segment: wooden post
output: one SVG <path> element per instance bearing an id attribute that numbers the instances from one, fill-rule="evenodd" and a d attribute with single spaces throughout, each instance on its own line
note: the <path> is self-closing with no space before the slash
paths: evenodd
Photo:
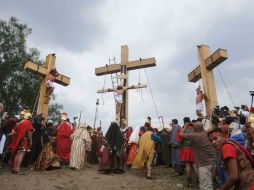
<path id="1" fill-rule="evenodd" d="M 124 88 L 128 86 L 128 71 L 133 70 L 139 69 L 156 66 L 156 63 L 155 58 L 141 59 L 133 61 L 129 61 L 128 54 L 128 47 L 129 46 L 125 45 L 121 47 L 121 63 L 119 64 L 114 64 L 102 67 L 96 68 L 95 69 L 95 74 L 98 76 L 104 75 L 108 74 L 121 73 L 120 78 L 121 84 Z M 122 121 L 124 118 L 127 127 L 128 125 L 128 91 L 125 91 L 123 95 L 123 102 L 120 115 L 119 117 L 116 113 L 116 120 L 120 119 L 120 126 L 124 126 L 122 125 Z M 143 88 L 147 85 L 139 84 L 137 85 L 132 85 L 134 86 L 128 89 L 131 89 Z M 101 89 L 103 90 L 98 90 L 97 93 L 111 92 L 115 90 L 109 89 Z"/>
<path id="2" fill-rule="evenodd" d="M 126 45 L 121 47 L 121 75 L 126 76 L 122 79 L 120 80 L 124 81 L 120 83 L 122 83 L 122 86 L 128 86 L 128 75 L 127 66 L 129 54 L 128 46 Z M 126 124 L 127 127 L 128 125 L 128 95 L 128 91 L 125 91 L 123 95 L 123 103 L 122 105 L 120 115 L 121 113 L 119 120 L 120 118 L 120 126 L 123 126 L 123 122 L 127 123 Z"/>
<path id="3" fill-rule="evenodd" d="M 188 80 L 191 82 L 196 82 L 200 79 L 202 79 L 203 84 L 203 88 L 205 96 L 206 114 L 210 116 L 213 110 L 218 104 L 218 103 L 215 84 L 213 72 L 213 69 L 229 57 L 228 56 L 227 51 L 223 49 L 219 49 L 216 51 L 211 55 L 210 56 L 210 51 L 208 46 L 206 45 L 199 45 L 198 48 L 199 62 L 199 66 L 193 70 L 193 71 L 188 74 Z"/>
<path id="4" fill-rule="evenodd" d="M 45 103 L 46 93 L 46 82 L 48 78 L 49 74 L 49 72 L 53 69 L 55 69 L 55 62 L 56 58 L 55 54 L 51 54 L 46 57 L 45 65 L 41 66 L 31 62 L 30 61 L 26 63 L 24 69 L 33 72 L 43 77 L 41 84 L 40 90 L 40 94 L 39 99 L 37 110 L 37 114 L 42 114 L 45 119 L 47 120 L 48 114 L 48 107 L 49 107 L 48 103 Z M 66 86 L 70 84 L 70 78 L 61 74 L 59 74 L 56 78 L 54 82 L 55 82 L 64 86 Z"/>

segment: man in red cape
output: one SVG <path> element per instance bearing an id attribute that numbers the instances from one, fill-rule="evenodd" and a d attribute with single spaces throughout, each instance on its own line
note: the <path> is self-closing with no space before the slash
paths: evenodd
<path id="1" fill-rule="evenodd" d="M 59 126 L 57 132 L 57 143 L 56 148 L 57 156 L 58 154 L 61 160 L 61 163 L 66 164 L 68 164 L 70 159 L 70 154 L 72 141 L 70 137 L 74 130 L 73 129 L 70 123 L 67 122 L 67 113 L 63 113 L 61 114 L 62 122 Z"/>
<path id="2" fill-rule="evenodd" d="M 25 173 L 20 172 L 20 168 L 23 158 L 24 157 L 26 152 L 29 152 L 32 145 L 32 133 L 34 130 L 31 120 L 31 115 L 30 113 L 26 113 L 24 117 L 24 118 L 15 129 L 13 139 L 11 146 L 12 156 L 12 163 L 14 160 L 14 166 L 12 172 L 12 173 L 17 174 L 23 175 Z"/>

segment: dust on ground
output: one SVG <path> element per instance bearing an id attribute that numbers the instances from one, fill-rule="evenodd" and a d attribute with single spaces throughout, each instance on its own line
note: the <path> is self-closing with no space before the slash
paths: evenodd
<path id="1" fill-rule="evenodd" d="M 7 167 L 0 169 L 0 190 L 118 190 L 122 189 L 127 190 L 170 190 L 189 189 L 185 186 L 186 182 L 186 176 L 172 177 L 173 169 L 168 167 L 162 166 L 158 166 L 153 168 L 153 175 L 157 179 L 151 180 L 145 179 L 145 171 L 139 171 L 130 169 L 126 169 L 126 172 L 123 174 L 102 174 L 98 173 L 96 165 L 86 165 L 85 169 L 80 171 L 75 171 L 71 170 L 67 167 L 63 167 L 60 169 L 50 171 L 36 172 L 24 167 L 23 171 L 27 174 L 25 175 L 21 175 L 11 174 L 10 169 Z"/>

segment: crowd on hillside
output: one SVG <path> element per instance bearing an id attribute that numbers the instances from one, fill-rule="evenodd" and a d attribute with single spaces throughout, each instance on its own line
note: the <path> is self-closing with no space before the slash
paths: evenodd
<path id="1" fill-rule="evenodd" d="M 217 188 L 218 189 L 254 189 L 254 172 L 253 168 L 254 164 L 254 108 L 249 108 L 246 106 L 236 107 L 231 110 L 227 106 L 219 107 L 219 106 L 214 109 L 211 117 L 200 117 L 192 120 L 188 117 L 183 118 L 183 126 L 180 126 L 177 119 L 172 119 L 169 126 L 165 127 L 160 131 L 152 126 L 151 118 L 147 117 L 145 124 L 140 127 L 129 127 L 123 130 L 119 126 L 117 122 L 112 122 L 104 136 L 100 127 L 94 129 L 82 122 L 78 127 L 70 122 L 66 113 L 62 113 L 60 123 L 56 125 L 50 120 L 45 121 L 38 115 L 32 116 L 28 109 L 21 110 L 19 115 L 10 118 L 0 103 L 1 121 L 0 150 L 1 160 L 1 167 L 9 165 L 13 174 L 24 175 L 22 171 L 22 166 L 29 166 L 31 170 L 41 171 L 54 169 L 63 166 L 68 166 L 74 170 L 79 170 L 83 169 L 86 162 L 93 164 L 98 164 L 98 169 L 99 173 L 124 173 L 126 168 L 139 169 L 146 168 L 147 173 L 146 177 L 149 181 L 155 179 L 152 168 L 162 164 L 174 169 L 172 176 L 186 175 L 186 186 L 193 187 L 194 183 L 198 184 L 200 188 L 205 190 Z M 194 175 L 196 180 L 192 179 Z"/>

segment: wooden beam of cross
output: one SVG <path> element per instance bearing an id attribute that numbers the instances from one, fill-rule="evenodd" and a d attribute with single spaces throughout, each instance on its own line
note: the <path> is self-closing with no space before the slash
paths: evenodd
<path id="1" fill-rule="evenodd" d="M 126 66 L 128 71 L 133 70 L 145 68 L 150 67 L 156 66 L 156 62 L 155 58 L 149 58 L 147 59 L 142 59 L 142 61 L 138 60 L 127 62 Z M 95 71 L 95 75 L 100 76 L 108 74 L 111 74 L 121 72 L 121 63 L 119 64 L 114 64 L 106 66 L 96 68 Z"/>
<path id="2" fill-rule="evenodd" d="M 116 91 L 116 88 L 102 88 L 104 89 L 97 90 L 97 93 L 114 92 Z M 133 85 L 127 88 L 130 89 L 136 89 L 141 88 L 145 88 L 148 86 L 145 84 L 139 84 L 137 85 Z"/>
<path id="3" fill-rule="evenodd" d="M 203 88 L 205 96 L 206 113 L 207 115 L 211 115 L 214 107 L 218 105 L 218 103 L 215 84 L 213 72 L 213 69 L 223 62 L 228 58 L 227 50 L 221 49 L 216 50 L 213 54 L 210 54 L 209 46 L 205 45 L 201 45 L 196 47 L 198 47 L 199 62 L 199 66 L 194 69 L 193 71 L 188 74 L 188 78 L 189 82 L 196 82 L 200 79 L 202 79 L 203 84 Z"/>
<path id="4" fill-rule="evenodd" d="M 39 65 L 31 62 L 29 61 L 25 64 L 24 69 L 35 73 L 43 77 L 41 84 L 40 90 L 40 94 L 39 99 L 37 110 L 37 114 L 42 114 L 45 119 L 47 119 L 48 115 L 48 102 L 45 101 L 46 95 L 46 82 L 48 78 L 49 74 L 49 73 L 51 70 L 56 68 L 55 66 L 55 62 L 56 58 L 55 54 L 51 54 L 46 57 L 46 59 L 45 64 L 42 66 Z M 61 74 L 60 74 L 55 78 L 54 82 L 55 82 L 61 85 L 66 86 L 70 84 L 70 78 Z"/>
<path id="5" fill-rule="evenodd" d="M 140 60 L 130 61 L 128 59 L 128 47 L 129 46 L 125 45 L 121 47 L 121 63 L 117 64 L 107 65 L 103 67 L 95 68 L 95 75 L 97 76 L 108 75 L 106 74 L 122 73 L 117 77 L 119 78 L 121 82 L 121 86 L 126 87 L 129 89 L 145 88 L 147 86 L 143 84 L 128 86 L 128 71 L 133 70 L 151 67 L 156 66 L 156 62 L 155 58 L 139 59 Z M 123 95 L 123 102 L 121 108 L 121 113 L 116 113 L 116 121 L 120 121 L 120 125 L 121 127 L 128 126 L 128 91 L 126 90 Z M 98 90 L 97 93 L 112 92 L 117 90 L 114 88 L 106 88 L 104 89 Z M 123 119 L 125 123 L 123 125 Z"/>

